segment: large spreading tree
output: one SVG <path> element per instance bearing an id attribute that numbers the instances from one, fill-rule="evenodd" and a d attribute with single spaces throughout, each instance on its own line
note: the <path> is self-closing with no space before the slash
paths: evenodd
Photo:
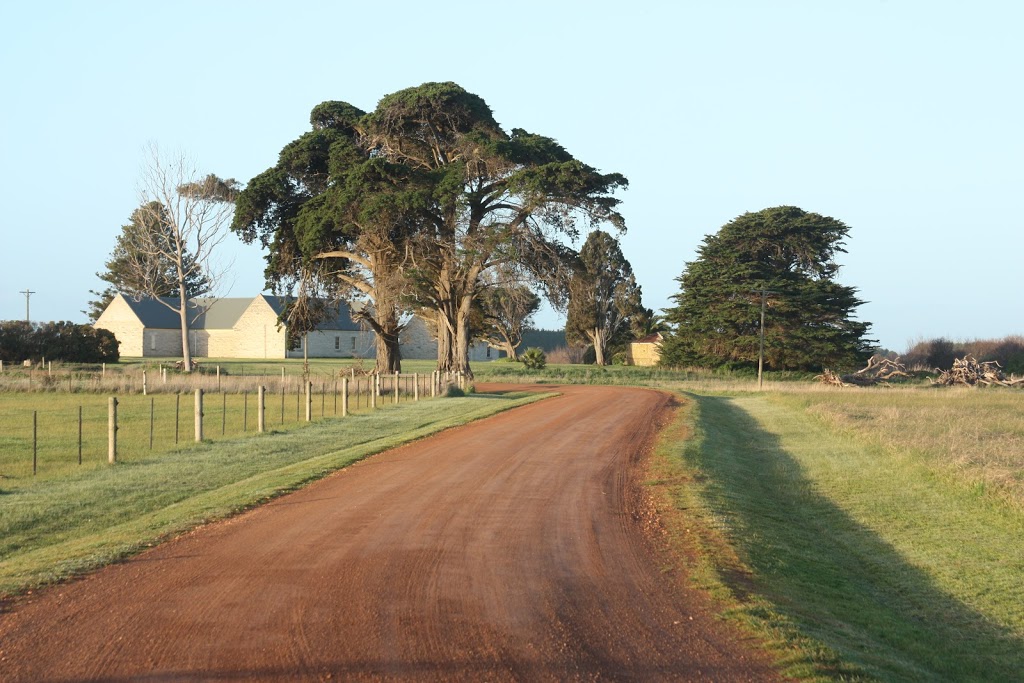
<path id="1" fill-rule="evenodd" d="M 574 346 L 593 346 L 596 365 L 606 365 L 610 359 L 609 349 L 627 342 L 633 326 L 643 324 L 649 312 L 641 304 L 641 289 L 636 281 L 630 265 L 623 255 L 618 240 L 604 231 L 595 230 L 588 237 L 581 250 L 569 283 L 569 299 L 566 327 L 566 341 Z"/>
<path id="2" fill-rule="evenodd" d="M 581 229 L 605 223 L 624 228 L 613 193 L 627 184 L 620 174 L 603 174 L 577 160 L 552 139 L 518 129 L 506 134 L 482 99 L 453 83 L 429 83 L 388 95 L 368 115 L 345 103 L 327 102 L 313 110 L 313 130 L 284 149 L 277 165 L 252 181 L 240 197 L 234 228 L 247 240 L 259 238 L 268 249 L 268 278 L 295 277 L 314 260 L 330 259 L 343 286 L 367 298 L 368 321 L 380 337 L 382 333 L 395 343 L 391 350 L 378 345 L 378 353 L 397 354 L 397 315 L 403 310 L 427 311 L 438 337 L 438 370 L 470 373 L 468 350 L 473 334 L 471 318 L 487 270 L 517 263 L 542 280 L 560 265 L 564 239 L 576 239 Z"/>
<path id="3" fill-rule="evenodd" d="M 409 260 L 410 239 L 426 201 L 423 186 L 410 180 L 407 170 L 369 152 L 358 129 L 366 113 L 344 102 L 328 101 L 314 107 L 309 118 L 313 129 L 284 147 L 276 165 L 252 179 L 238 198 L 232 229 L 247 242 L 258 240 L 267 251 L 265 277 L 272 290 L 280 294 L 295 294 L 284 316 L 292 323 L 295 311 L 315 311 L 307 302 L 310 297 L 325 299 L 344 298 L 352 304 L 353 317 L 374 330 L 376 337 L 376 369 L 382 374 L 400 371 L 399 335 L 403 326 L 405 283 L 404 269 Z M 314 327 L 316 315 L 302 315 L 302 328 Z"/>
<path id="4" fill-rule="evenodd" d="M 855 309 L 862 304 L 856 289 L 836 282 L 839 267 L 834 257 L 841 252 L 850 229 L 841 221 L 788 205 L 741 215 L 704 239 L 697 259 L 689 263 L 678 280 L 681 287 L 665 317 L 674 328 L 662 345 L 663 365 L 756 366 L 759 358 L 762 300 L 765 308 L 764 363 L 770 369 L 818 370 L 824 367 L 848 367 L 862 363 L 871 353 L 873 341 L 866 338 L 870 324 L 853 319 Z"/>

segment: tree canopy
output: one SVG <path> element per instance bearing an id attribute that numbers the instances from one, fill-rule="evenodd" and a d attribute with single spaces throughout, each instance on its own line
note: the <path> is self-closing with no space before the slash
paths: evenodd
<path id="1" fill-rule="evenodd" d="M 741 215 L 704 239 L 695 261 L 689 262 L 678 280 L 681 286 L 664 318 L 674 327 L 661 347 L 663 365 L 755 366 L 759 356 L 761 296 L 766 302 L 764 363 L 771 369 L 819 370 L 823 367 L 843 367 L 861 364 L 870 354 L 873 342 L 865 338 L 870 325 L 853 319 L 854 310 L 863 303 L 852 288 L 835 281 L 839 268 L 834 255 L 841 253 L 850 228 L 840 221 L 788 205 Z"/>
<path id="2" fill-rule="evenodd" d="M 283 149 L 277 165 L 253 179 L 239 197 L 234 229 L 247 240 L 260 239 L 269 250 L 267 280 L 277 283 L 297 280 L 315 261 L 328 259 L 342 286 L 339 294 L 366 298 L 367 322 L 380 334 L 393 334 L 397 353 L 397 324 L 384 320 L 404 310 L 427 311 L 438 334 L 438 369 L 469 372 L 468 347 L 473 334 L 470 317 L 486 271 L 501 265 L 518 264 L 542 279 L 558 268 L 564 247 L 558 239 L 578 237 L 581 224 L 625 226 L 612 193 L 627 184 L 620 174 L 603 174 L 575 159 L 553 139 L 515 129 L 506 134 L 483 99 L 452 83 L 428 83 L 387 95 L 370 114 L 344 102 L 326 102 L 314 108 L 310 118 L 313 129 Z M 390 352 L 378 345 L 378 354 Z"/>
<path id="3" fill-rule="evenodd" d="M 566 332 L 566 341 L 575 346 L 593 345 L 597 365 L 606 365 L 610 359 L 609 349 L 627 342 L 634 323 L 645 325 L 648 311 L 642 307 L 640 287 L 636 281 L 629 263 L 623 255 L 618 240 L 604 231 L 596 230 L 589 235 L 581 250 L 570 280 Z"/>

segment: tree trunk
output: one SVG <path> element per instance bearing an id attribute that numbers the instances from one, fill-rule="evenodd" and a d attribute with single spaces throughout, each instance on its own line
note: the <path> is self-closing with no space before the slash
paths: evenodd
<path id="1" fill-rule="evenodd" d="M 192 358 L 189 335 L 189 326 L 187 304 L 187 300 L 183 295 L 180 299 L 181 304 L 178 309 L 180 318 L 182 341 L 183 372 L 191 372 L 192 368 Z"/>
<path id="2" fill-rule="evenodd" d="M 377 373 L 390 375 L 401 371 L 401 354 L 399 340 L 399 335 L 397 331 L 377 333 L 376 337 L 376 363 L 375 368 Z"/>
<path id="3" fill-rule="evenodd" d="M 473 375 L 469 360 L 469 351 L 471 339 L 470 316 L 473 299 L 472 295 L 464 295 L 456 314 L 456 332 L 453 345 L 454 367 L 455 371 L 464 373 L 466 377 L 472 379 Z"/>
<path id="4" fill-rule="evenodd" d="M 606 341 L 603 330 L 599 329 L 593 329 L 591 335 L 595 352 L 595 365 L 602 366 L 606 365 L 605 358 L 605 350 Z"/>
<path id="5" fill-rule="evenodd" d="M 380 374 L 393 374 L 401 371 L 400 328 L 397 312 L 390 311 L 385 314 L 381 314 L 375 324 L 376 342 L 376 356 L 375 371 Z"/>
<path id="6" fill-rule="evenodd" d="M 437 359 L 437 370 L 443 373 L 457 372 L 459 368 L 456 359 L 457 315 L 457 308 L 450 299 L 445 301 L 436 309 Z"/>

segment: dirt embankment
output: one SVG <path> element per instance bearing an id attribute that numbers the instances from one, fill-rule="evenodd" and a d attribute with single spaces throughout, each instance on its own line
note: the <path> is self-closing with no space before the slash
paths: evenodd
<path id="1" fill-rule="evenodd" d="M 641 528 L 646 523 L 637 465 L 669 408 L 670 396 L 647 390 L 606 387 L 563 387 L 564 394 L 376 456 L 311 486 L 227 522 L 211 525 L 123 563 L 23 600 L 0 618 L 0 681 L 351 680 L 768 680 L 777 678 L 766 659 L 714 615 L 706 599 L 661 573 Z"/>

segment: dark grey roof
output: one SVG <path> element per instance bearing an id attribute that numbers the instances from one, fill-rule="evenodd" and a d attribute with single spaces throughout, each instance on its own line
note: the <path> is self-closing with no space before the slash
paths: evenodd
<path id="1" fill-rule="evenodd" d="M 196 329 L 231 329 L 254 300 L 250 298 L 197 298 L 195 302 L 197 309 L 198 317 L 191 323 L 192 317 L 190 314 L 191 326 Z"/>
<path id="2" fill-rule="evenodd" d="M 191 329 L 231 329 L 255 299 L 251 298 L 199 298 L 189 302 L 189 325 Z M 125 300 L 146 329 L 180 329 L 180 319 L 178 313 L 156 299 L 148 298 L 137 301 L 126 295 Z M 348 307 L 342 302 L 325 322 L 317 326 L 317 330 L 333 330 L 354 331 L 360 329 L 359 325 L 352 321 Z M 278 296 L 260 295 L 265 299 L 276 314 L 280 316 L 285 301 Z M 177 298 L 161 298 L 176 308 L 180 302 Z"/>
<path id="3" fill-rule="evenodd" d="M 332 307 L 330 314 L 327 319 L 316 327 L 317 330 L 328 330 L 357 331 L 361 329 L 359 325 L 352 320 L 350 310 L 347 304 L 343 302 L 338 304 L 336 308 Z M 264 294 L 263 296 L 277 315 L 280 316 L 286 302 L 285 298 Z"/>
<path id="4" fill-rule="evenodd" d="M 130 296 L 123 296 L 125 301 L 146 328 L 161 329 L 171 329 L 180 328 L 180 319 L 178 313 L 172 310 L 156 299 L 148 298 L 136 300 Z M 177 306 L 178 300 L 167 298 L 165 300 Z"/>

